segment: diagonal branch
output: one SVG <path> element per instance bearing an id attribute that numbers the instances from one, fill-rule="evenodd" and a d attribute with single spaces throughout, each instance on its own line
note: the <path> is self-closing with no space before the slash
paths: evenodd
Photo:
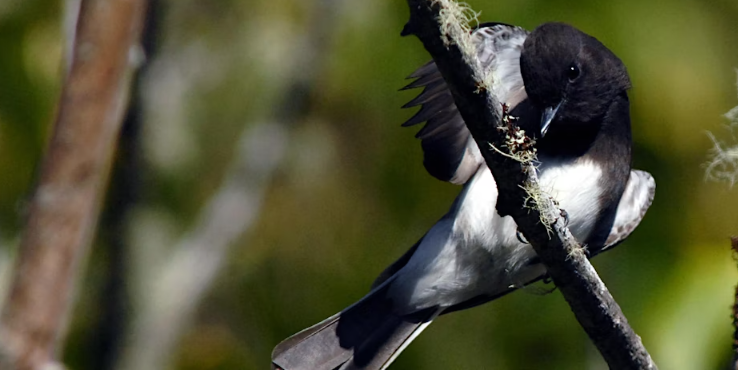
<path id="1" fill-rule="evenodd" d="M 505 117 L 501 104 L 491 92 L 492 83 L 481 69 L 470 44 L 468 28 L 458 22 L 466 20 L 462 13 L 469 11 L 450 0 L 408 0 L 410 19 L 403 31 L 403 35 L 415 34 L 433 58 L 454 97 L 455 102 L 496 181 L 499 192 L 497 207 L 498 213 L 503 216 L 512 216 L 522 232 L 533 247 L 582 326 L 612 369 L 652 369 L 656 368 L 640 339 L 631 328 L 621 310 L 589 262 L 584 252 L 567 228 L 558 208 L 549 197 L 535 197 L 541 194 L 533 164 L 529 161 L 519 161 L 494 149 L 506 147 L 505 133 L 498 129 Z M 532 195 L 536 204 L 531 208 L 523 207 Z"/>
<path id="2" fill-rule="evenodd" d="M 140 0 L 84 0 L 81 5 L 76 31 L 72 63 L 64 84 L 52 137 L 40 168 L 39 179 L 30 206 L 28 218 L 23 233 L 11 289 L 0 319 L 0 366 L 22 369 L 47 367 L 52 364 L 74 291 L 74 282 L 93 233 L 126 101 L 131 74 L 130 51 L 138 39 L 145 2 Z"/>

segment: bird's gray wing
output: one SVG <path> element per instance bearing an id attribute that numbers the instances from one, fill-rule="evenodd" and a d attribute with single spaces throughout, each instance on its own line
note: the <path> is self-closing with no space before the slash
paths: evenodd
<path id="1" fill-rule="evenodd" d="M 631 171 L 629 179 L 622 197 L 619 203 L 614 222 L 603 250 L 609 249 L 615 246 L 627 238 L 639 224 L 653 201 L 656 186 L 653 178 L 648 172 L 637 170 Z"/>
<path id="2" fill-rule="evenodd" d="M 408 77 L 417 79 L 402 89 L 425 87 L 423 91 L 415 98 L 402 107 L 406 108 L 421 105 L 421 109 L 402 126 L 410 126 L 426 122 L 424 126 L 415 136 L 420 139 L 424 154 L 424 164 L 428 172 L 436 178 L 456 184 L 464 184 L 484 161 L 477 147 L 456 107 L 452 96 L 434 62 L 430 61 Z M 519 58 L 528 31 L 518 27 L 502 24 L 483 24 L 471 34 L 477 49 L 477 57 L 485 70 L 492 74 L 493 85 L 492 90 L 500 102 L 507 103 L 511 110 L 520 102 L 527 98 L 520 70 Z"/>

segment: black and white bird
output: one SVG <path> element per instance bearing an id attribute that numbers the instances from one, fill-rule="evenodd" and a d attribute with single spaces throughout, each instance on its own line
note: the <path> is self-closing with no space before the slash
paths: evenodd
<path id="1" fill-rule="evenodd" d="M 423 92 L 404 107 L 422 105 L 421 110 L 403 125 L 426 123 L 416 136 L 421 139 L 426 170 L 437 179 L 465 185 L 448 212 L 406 253 L 381 273 L 366 296 L 341 312 L 283 341 L 274 350 L 272 360 L 275 367 L 286 369 L 385 369 L 413 339 L 439 315 L 482 304 L 542 278 L 546 273 L 531 246 L 517 238 L 517 225 L 511 217 L 500 217 L 495 210 L 497 196 L 496 183 L 454 104 L 453 98 L 434 63 L 430 62 L 411 75 L 415 80 L 407 88 L 425 87 Z M 498 23 L 480 25 L 472 34 L 480 63 L 494 78 L 493 90 L 500 101 L 508 105 L 519 126 L 537 139 L 539 184 L 568 213 L 570 231 L 592 256 L 621 243 L 639 224 L 654 197 L 655 182 L 648 173 L 631 169 L 631 133 L 628 95 L 630 80 L 621 60 L 596 39 L 564 23 L 545 23 L 531 32 L 518 27 Z"/>

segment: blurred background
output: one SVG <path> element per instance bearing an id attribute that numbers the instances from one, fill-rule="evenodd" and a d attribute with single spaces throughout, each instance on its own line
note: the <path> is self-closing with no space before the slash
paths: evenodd
<path id="1" fill-rule="evenodd" d="M 425 172 L 416 129 L 399 126 L 415 112 L 399 108 L 419 92 L 399 90 L 411 72 L 430 58 L 416 38 L 398 36 L 409 15 L 405 1 L 269 0 L 153 1 L 143 43 L 147 58 L 137 77 L 95 242 L 81 277 L 61 361 L 69 368 L 269 368 L 271 349 L 282 339 L 337 312 L 364 295 L 377 274 L 414 244 L 448 209 L 461 188 L 438 181 Z M 725 182 L 705 181 L 705 165 L 713 148 L 708 131 L 726 146 L 736 142 L 724 114 L 737 105 L 738 3 L 734 0 L 614 1 L 514 0 L 468 1 L 484 21 L 500 21 L 531 29 L 546 21 L 565 21 L 598 38 L 624 61 L 630 74 L 635 167 L 652 173 L 658 185 L 655 201 L 643 222 L 626 243 L 594 260 L 594 265 L 660 368 L 725 368 L 731 357 L 731 307 L 738 276 L 727 238 L 738 233 L 738 189 Z M 72 1 L 5 0 L 0 3 L 0 282 L 5 290 L 37 167 L 47 140 L 60 91 Z M 539 285 L 473 309 L 441 317 L 400 356 L 392 368 L 461 369 L 518 368 L 570 369 L 607 367 L 557 291 L 544 295 L 549 286 Z"/>

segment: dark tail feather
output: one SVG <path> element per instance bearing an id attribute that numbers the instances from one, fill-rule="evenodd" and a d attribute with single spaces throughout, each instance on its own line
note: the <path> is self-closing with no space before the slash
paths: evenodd
<path id="1" fill-rule="evenodd" d="M 272 354 L 272 361 L 275 368 L 286 369 L 382 369 L 387 367 L 394 359 L 438 314 L 437 308 L 430 308 L 405 316 L 393 314 L 391 301 L 386 296 L 388 285 L 383 284 L 361 300 L 343 311 L 285 340 L 276 347 Z"/>

